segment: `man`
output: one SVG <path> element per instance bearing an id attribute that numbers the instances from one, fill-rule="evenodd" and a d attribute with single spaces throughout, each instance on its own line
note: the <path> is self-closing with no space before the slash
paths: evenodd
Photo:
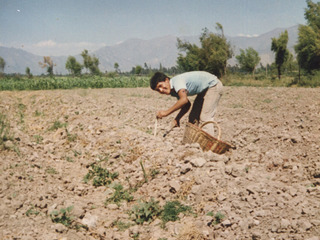
<path id="1" fill-rule="evenodd" d="M 180 110 L 173 122 L 174 127 L 180 126 L 180 120 L 189 110 L 191 106 L 188 96 L 197 95 L 191 111 L 189 115 L 189 122 L 197 124 L 201 124 L 207 121 L 213 121 L 220 98 L 221 98 L 223 86 L 220 80 L 215 75 L 202 71 L 194 71 L 181 74 L 171 78 L 160 72 L 156 72 L 150 80 L 150 87 L 161 94 L 171 95 L 177 97 L 177 102 L 172 106 L 166 110 L 161 110 L 157 112 L 156 117 L 160 119 L 167 116 L 180 109 Z M 203 126 L 203 130 L 213 136 L 214 130 L 211 124 Z"/>

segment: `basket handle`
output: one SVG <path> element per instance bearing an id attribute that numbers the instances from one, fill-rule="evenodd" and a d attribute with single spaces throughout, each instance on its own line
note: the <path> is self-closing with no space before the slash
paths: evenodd
<path id="1" fill-rule="evenodd" d="M 200 126 L 200 129 L 203 129 L 201 128 L 210 123 L 211 123 L 215 124 L 218 130 L 218 135 L 217 139 L 220 140 L 221 135 L 221 131 L 220 127 L 217 122 L 213 121 L 208 121 L 204 123 Z"/>

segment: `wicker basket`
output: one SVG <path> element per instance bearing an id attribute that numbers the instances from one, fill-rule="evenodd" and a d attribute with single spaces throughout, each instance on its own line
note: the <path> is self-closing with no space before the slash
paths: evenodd
<path id="1" fill-rule="evenodd" d="M 222 154 L 229 150 L 231 148 L 236 148 L 228 143 L 227 143 L 220 140 L 221 134 L 221 130 L 219 126 L 216 122 L 212 121 L 209 121 L 204 123 L 199 127 L 195 125 L 188 122 L 186 126 L 182 143 L 199 143 L 203 151 L 208 151 L 210 150 L 218 154 Z M 201 127 L 211 123 L 215 124 L 218 130 L 218 134 L 217 139 L 201 129 L 203 128 Z"/>

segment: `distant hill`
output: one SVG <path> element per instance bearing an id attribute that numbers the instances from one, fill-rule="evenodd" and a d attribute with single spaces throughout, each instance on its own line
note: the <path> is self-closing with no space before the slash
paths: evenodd
<path id="1" fill-rule="evenodd" d="M 144 66 L 145 63 L 153 68 L 158 68 L 161 64 L 165 67 L 171 67 L 176 65 L 176 61 L 178 54 L 177 45 L 177 37 L 173 36 L 165 36 L 149 40 L 130 39 L 118 44 L 101 48 L 96 51 L 89 53 L 99 58 L 100 63 L 99 67 L 102 72 L 114 70 L 114 63 L 117 62 L 121 71 L 129 71 L 137 65 Z M 274 55 L 271 51 L 271 38 L 278 36 L 287 29 L 289 36 L 288 48 L 294 54 L 293 46 L 296 44 L 298 36 L 298 26 L 294 26 L 286 29 L 282 28 L 278 28 L 257 37 L 227 37 L 234 49 L 235 55 L 239 54 L 239 49 L 245 49 L 252 46 L 259 54 L 263 65 L 274 62 Z M 23 50 L 14 48 L 0 47 L 0 56 L 6 61 L 5 73 L 20 73 L 24 74 L 26 67 L 29 67 L 34 75 L 39 75 L 46 72 L 40 68 L 38 63 L 43 60 L 42 56 L 35 55 Z M 61 56 L 52 58 L 55 64 L 54 73 L 63 74 L 68 73 L 64 66 L 68 56 Z M 199 36 L 179 37 L 189 42 L 199 44 Z M 229 60 L 229 64 L 232 65 L 236 64 L 235 58 Z M 79 62 L 83 62 L 81 56 L 77 55 L 76 57 Z"/>

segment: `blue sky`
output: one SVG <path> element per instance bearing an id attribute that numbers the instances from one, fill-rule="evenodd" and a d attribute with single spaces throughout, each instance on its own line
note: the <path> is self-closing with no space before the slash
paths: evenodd
<path id="1" fill-rule="evenodd" d="M 254 36 L 262 34 L 277 28 L 285 28 L 300 24 L 306 24 L 304 17 L 304 12 L 307 5 L 305 0 L 0 0 L 0 46 L 21 48 L 38 55 L 50 55 L 54 56 L 79 54 L 84 48 L 93 51 L 103 46 L 113 45 L 131 38 L 149 39 L 169 35 L 180 36 L 199 35 L 206 26 L 210 31 L 215 31 L 216 22 L 222 23 L 226 36 Z"/>

